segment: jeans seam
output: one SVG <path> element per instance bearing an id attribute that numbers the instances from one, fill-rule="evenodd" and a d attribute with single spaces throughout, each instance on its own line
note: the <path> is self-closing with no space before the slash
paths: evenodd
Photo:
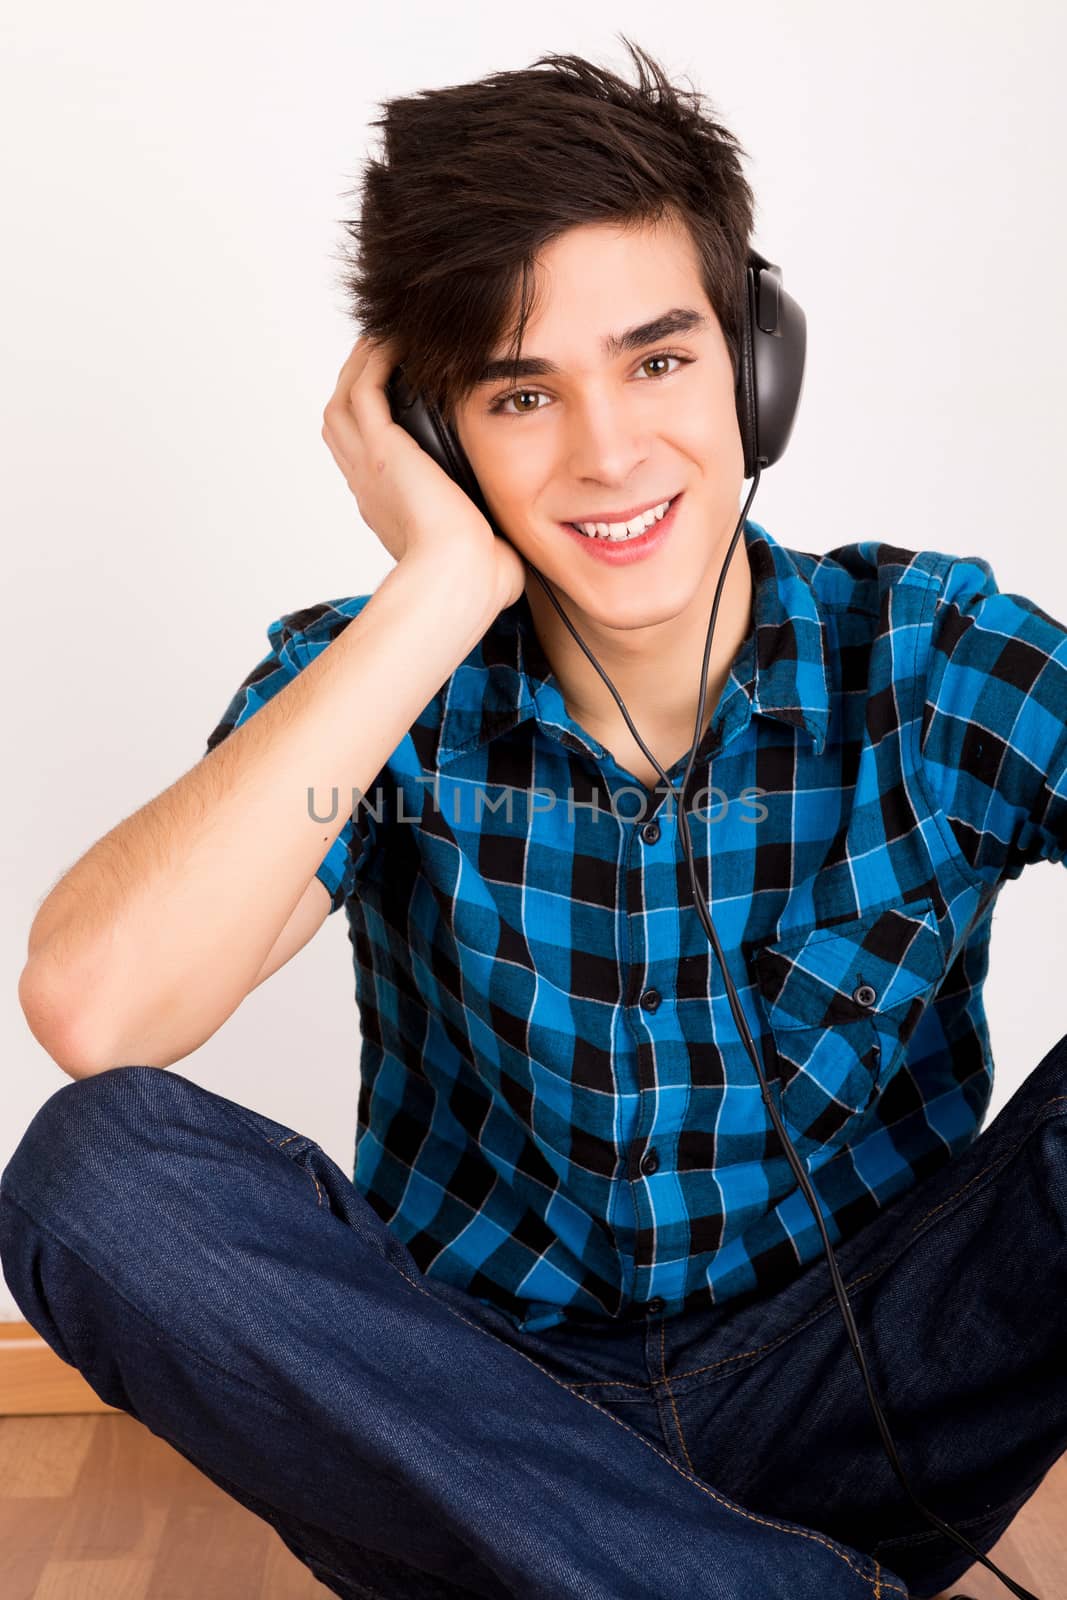
<path id="1" fill-rule="evenodd" d="M 996 1522 L 1008 1511 L 1013 1517 L 1038 1486 L 1034 1485 L 1033 1489 L 1028 1490 L 1016 1504 L 1016 1497 L 1010 1497 L 995 1508 L 970 1517 L 956 1520 L 952 1525 L 955 1529 L 970 1529 L 981 1528 L 984 1524 Z M 891 1547 L 915 1546 L 945 1537 L 939 1529 L 925 1529 L 913 1533 L 886 1537 L 877 1541 L 873 1547 L 874 1551 L 883 1551 Z"/>
<path id="2" fill-rule="evenodd" d="M 661 1380 L 666 1390 L 685 1461 L 690 1471 L 698 1476 L 689 1453 L 682 1428 L 678 1409 L 666 1371 L 665 1350 L 665 1334 L 666 1318 L 660 1318 L 660 1350 Z"/>
<path id="3" fill-rule="evenodd" d="M 526 1353 L 508 1344 L 517 1354 L 534 1366 L 559 1387 L 583 1403 L 588 1404 L 637 1439 L 675 1472 L 729 1511 L 746 1519 L 823 1545 L 873 1588 L 873 1600 L 881 1600 L 883 1590 L 904 1596 L 904 1600 L 909 1600 L 908 1591 L 896 1583 L 888 1583 L 883 1580 L 881 1565 L 872 1557 L 868 1557 L 875 1569 L 874 1577 L 860 1568 L 845 1549 L 817 1531 L 789 1525 L 777 1519 L 752 1512 L 731 1502 L 703 1480 L 689 1472 L 648 1438 L 585 1395 L 579 1394 Z M 390 1266 L 414 1289 L 481 1334 L 497 1339 L 489 1329 L 465 1316 L 456 1308 L 440 1300 L 415 1280 L 395 1262 L 386 1258 Z"/>
<path id="4" fill-rule="evenodd" d="M 746 1359 L 751 1356 L 765 1356 L 808 1326 L 832 1308 L 828 1305 L 812 1311 L 802 1322 L 793 1325 L 774 1339 L 751 1350 L 732 1354 L 701 1367 L 674 1374 L 672 1381 L 676 1383 L 682 1379 L 693 1377 Z M 845 1288 L 850 1289 L 876 1275 L 892 1262 L 888 1260 L 847 1282 Z M 649 1387 L 646 1385 L 627 1385 L 620 1383 L 619 1387 Z"/>
<path id="5" fill-rule="evenodd" d="M 261 1136 L 268 1145 L 279 1151 L 285 1145 L 296 1139 L 306 1139 L 305 1150 L 296 1154 L 289 1151 L 283 1152 L 292 1162 L 310 1178 L 314 1185 L 319 1209 L 323 1204 L 323 1193 L 316 1175 L 311 1168 L 305 1166 L 301 1158 L 312 1147 L 322 1150 L 310 1137 L 298 1131 L 289 1132 L 285 1137 L 276 1141 L 265 1134 L 255 1121 L 242 1117 L 242 1122 Z"/>
<path id="6" fill-rule="evenodd" d="M 1013 1158 L 1032 1133 L 1046 1121 L 1052 1118 L 1046 1118 L 1039 1122 L 1036 1114 L 1033 1123 L 1008 1152 L 982 1169 L 959 1188 L 934 1207 L 915 1223 L 911 1231 L 914 1234 L 935 1214 L 960 1196 L 974 1183 L 998 1166 Z M 1060 1100 L 1067 1100 L 1066 1095 L 1058 1095 L 1049 1098 L 1038 1109 L 1038 1115 L 1048 1106 Z"/>

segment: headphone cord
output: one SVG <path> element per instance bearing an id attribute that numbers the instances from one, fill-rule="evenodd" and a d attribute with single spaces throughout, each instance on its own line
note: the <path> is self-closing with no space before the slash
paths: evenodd
<path id="1" fill-rule="evenodd" d="M 569 632 L 609 689 L 640 749 L 663 779 L 671 796 L 678 801 L 679 826 L 694 903 L 704 931 L 721 967 L 732 1015 L 759 1077 L 761 1093 L 793 1171 L 805 1195 L 819 1229 L 852 1352 L 858 1364 L 888 1459 L 906 1494 L 923 1517 L 993 1572 L 1019 1600 L 1039 1600 L 1033 1593 L 1007 1576 L 964 1536 L 921 1504 L 908 1483 L 870 1379 L 845 1286 L 842 1282 L 818 1202 L 787 1133 L 770 1092 L 708 908 L 698 886 L 693 850 L 684 798 L 702 733 L 711 643 L 725 577 L 760 480 L 761 466 L 757 459 L 751 486 L 719 575 L 705 643 L 699 699 L 693 739 L 679 791 L 639 735 L 619 694 L 572 624 L 547 580 L 535 565 L 527 561 Z M 708 899 L 711 895 L 712 853 L 708 851 Z"/>

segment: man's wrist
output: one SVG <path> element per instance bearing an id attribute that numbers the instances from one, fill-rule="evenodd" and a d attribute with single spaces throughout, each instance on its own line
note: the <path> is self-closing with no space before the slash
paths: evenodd
<path id="1" fill-rule="evenodd" d="M 434 614 L 467 628 L 476 630 L 479 639 L 508 601 L 501 594 L 502 584 L 498 573 L 473 574 L 460 563 L 435 556 L 419 554 L 404 557 L 387 577 L 398 585 L 432 602 Z"/>

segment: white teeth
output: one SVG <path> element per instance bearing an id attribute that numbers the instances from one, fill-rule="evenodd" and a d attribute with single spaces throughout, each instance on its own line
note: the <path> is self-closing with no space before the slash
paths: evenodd
<path id="1" fill-rule="evenodd" d="M 626 523 L 609 524 L 605 523 L 577 523 L 571 524 L 588 537 L 593 538 L 597 537 L 610 539 L 615 542 L 638 536 L 649 528 L 655 522 L 661 519 L 669 508 L 672 501 L 669 500 Z"/>

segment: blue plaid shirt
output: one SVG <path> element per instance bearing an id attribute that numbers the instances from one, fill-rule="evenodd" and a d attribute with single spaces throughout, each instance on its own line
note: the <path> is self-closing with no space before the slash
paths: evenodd
<path id="1" fill-rule="evenodd" d="M 317 870 L 349 925 L 362 1039 L 354 1184 L 409 1248 L 420 1269 L 504 1310 L 521 1330 L 685 1310 L 776 1290 L 824 1252 L 816 1223 L 782 1149 L 692 901 L 671 797 L 644 787 L 569 715 L 522 598 L 502 612 L 405 735 Z M 697 754 L 686 799 L 698 875 L 776 1101 L 822 1207 L 832 1244 L 858 1232 L 895 1198 L 974 1140 L 991 1097 L 993 1062 L 983 1000 L 992 910 L 1001 886 L 1031 862 L 1067 859 L 1067 629 L 1028 598 L 1000 592 L 987 561 L 865 540 L 819 554 L 788 551 L 751 519 L 743 532 L 753 578 L 753 620 Z M 365 594 L 311 605 L 269 624 L 269 653 L 249 672 L 208 741 L 209 751 L 327 647 L 370 599 Z"/>

